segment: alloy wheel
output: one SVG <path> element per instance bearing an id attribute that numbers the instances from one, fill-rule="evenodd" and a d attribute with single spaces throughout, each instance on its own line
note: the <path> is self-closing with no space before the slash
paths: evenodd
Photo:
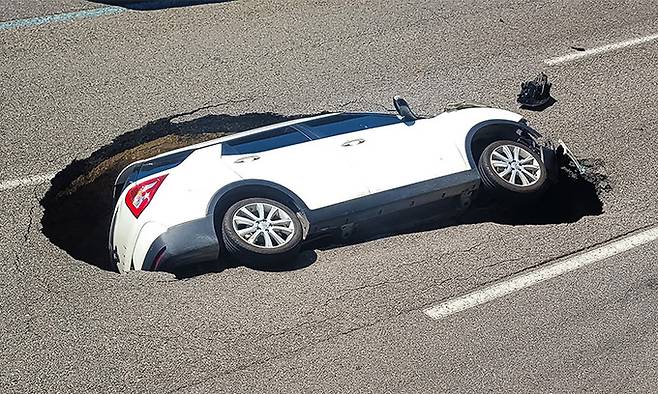
<path id="1" fill-rule="evenodd" d="M 495 148 L 491 153 L 490 162 L 497 175 L 505 181 L 513 185 L 521 187 L 527 187 L 533 185 L 538 182 L 541 177 L 541 167 L 538 162 L 532 154 L 526 150 L 516 145 L 502 145 Z"/>
<path id="2" fill-rule="evenodd" d="M 235 211 L 232 220 L 233 227 L 238 236 L 247 243 L 257 247 L 270 249 L 280 247 L 286 245 L 293 237 L 295 230 L 295 224 L 289 215 L 282 209 L 274 205 L 263 202 L 245 204 Z"/>

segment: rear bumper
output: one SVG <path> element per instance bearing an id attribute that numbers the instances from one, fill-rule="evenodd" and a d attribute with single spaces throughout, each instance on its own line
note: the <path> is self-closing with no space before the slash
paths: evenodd
<path id="1" fill-rule="evenodd" d="M 179 266 L 210 261 L 218 259 L 220 250 L 219 241 L 214 226 L 213 216 L 209 215 L 203 218 L 183 223 L 169 228 L 152 242 L 142 265 L 142 270 L 155 271 L 167 271 Z"/>

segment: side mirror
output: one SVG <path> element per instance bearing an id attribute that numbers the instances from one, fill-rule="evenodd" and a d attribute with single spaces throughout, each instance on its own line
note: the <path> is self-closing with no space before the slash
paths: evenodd
<path id="1" fill-rule="evenodd" d="M 403 118 L 402 120 L 406 122 L 410 121 L 414 121 L 418 119 L 418 118 L 412 111 L 409 105 L 406 100 L 399 96 L 395 96 L 393 99 L 394 106 L 399 115 Z"/>

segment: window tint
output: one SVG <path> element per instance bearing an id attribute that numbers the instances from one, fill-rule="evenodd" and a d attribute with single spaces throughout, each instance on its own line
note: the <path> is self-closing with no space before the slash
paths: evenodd
<path id="1" fill-rule="evenodd" d="M 403 122 L 397 116 L 384 114 L 355 114 L 345 113 L 304 122 L 299 125 L 309 132 L 309 133 L 318 138 L 322 138 L 342 134 L 399 123 Z"/>
<path id="2" fill-rule="evenodd" d="M 271 130 L 227 141 L 222 144 L 222 154 L 225 155 L 251 154 L 279 148 L 309 141 L 309 138 L 301 132 L 291 127 L 285 127 L 277 129 Z"/>

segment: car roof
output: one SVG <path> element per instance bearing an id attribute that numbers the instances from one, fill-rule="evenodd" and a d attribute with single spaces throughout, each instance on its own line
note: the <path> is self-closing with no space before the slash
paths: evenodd
<path id="1" fill-rule="evenodd" d="M 214 141 L 221 143 L 225 141 L 229 141 L 235 139 L 275 129 L 305 122 L 312 120 L 334 116 L 341 114 L 342 113 L 327 113 L 310 117 L 296 119 L 264 126 L 258 128 L 236 133 L 225 136 L 220 138 Z"/>
<path id="2" fill-rule="evenodd" d="M 200 149 L 236 139 L 283 127 L 289 126 L 310 121 L 317 119 L 325 118 L 340 115 L 385 115 L 396 116 L 393 114 L 380 113 L 372 112 L 336 112 L 332 113 L 328 113 L 276 123 L 232 134 L 215 139 L 184 147 L 163 153 L 145 160 L 149 160 L 162 157 L 181 152 Z"/>

